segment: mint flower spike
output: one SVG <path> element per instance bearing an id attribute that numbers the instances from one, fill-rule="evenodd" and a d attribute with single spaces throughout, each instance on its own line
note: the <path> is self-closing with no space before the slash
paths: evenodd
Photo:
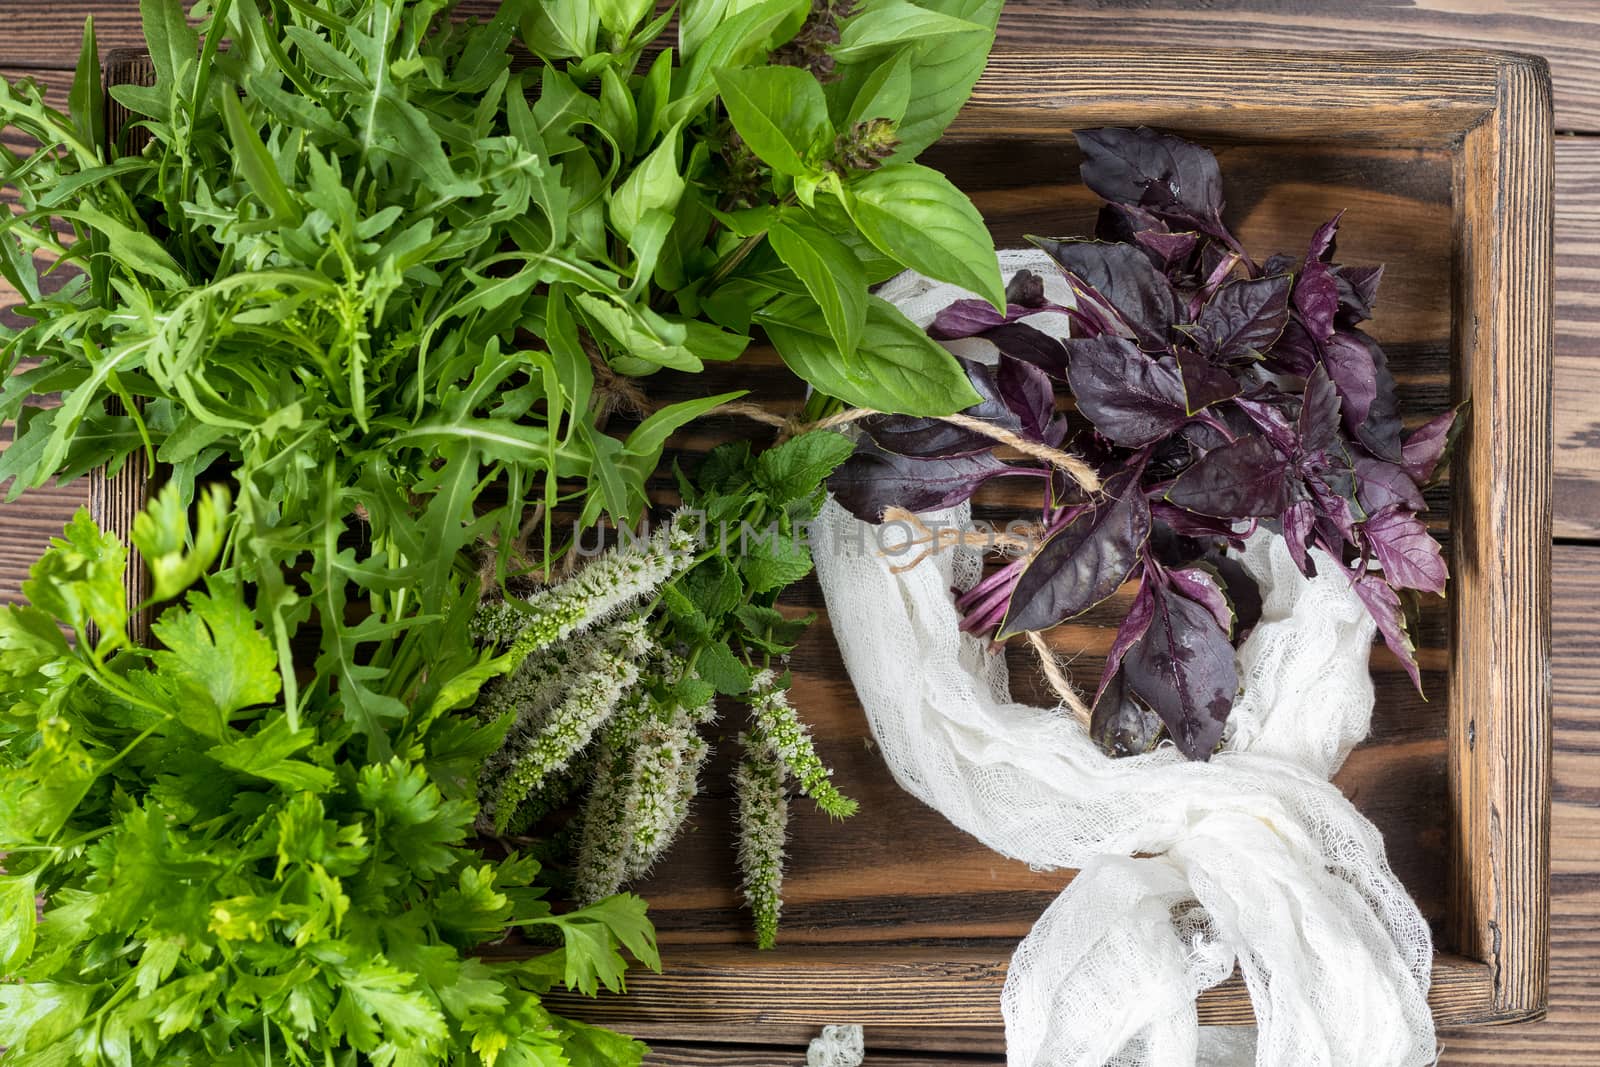
<path id="1" fill-rule="evenodd" d="M 690 805 L 698 790 L 699 774 L 711 747 L 699 736 L 699 726 L 714 717 L 714 703 L 692 710 L 676 708 L 668 723 L 652 723 L 641 731 L 629 768 L 629 788 L 624 810 L 631 834 L 625 873 L 627 880 L 642 876 L 671 845 L 688 816 Z"/>
<path id="2" fill-rule="evenodd" d="M 584 812 L 576 879 L 579 900 L 591 903 L 617 892 L 624 882 L 643 875 L 670 846 L 686 820 L 710 746 L 698 735 L 698 728 L 715 716 L 713 703 L 694 709 L 657 705 L 641 700 L 625 702 L 603 732 L 595 773 Z"/>
<path id="3" fill-rule="evenodd" d="M 607 619 L 654 593 L 659 587 L 693 564 L 702 540 L 693 515 L 681 510 L 644 544 L 614 548 L 591 561 L 565 582 L 540 590 L 526 599 L 524 610 L 502 602 L 481 607 L 473 620 L 474 633 L 486 642 L 510 646 L 510 652 L 518 661 Z"/>
<path id="4" fill-rule="evenodd" d="M 779 684 L 774 671 L 759 672 L 752 681 L 750 701 L 753 743 L 769 748 L 773 754 L 795 778 L 800 792 L 812 799 L 818 808 L 834 818 L 848 818 L 857 811 L 857 803 L 840 792 L 831 780 L 832 772 L 821 760 L 816 752 L 810 731 L 788 699 L 788 687 Z"/>
<path id="5" fill-rule="evenodd" d="M 784 782 L 788 772 L 768 747 L 742 736 L 741 741 L 747 754 L 735 772 L 734 781 L 738 804 L 740 835 L 738 859 L 742 874 L 745 899 L 753 914 L 759 949 L 770 949 L 775 946 L 782 903 L 781 894 L 788 813 Z"/>
<path id="6" fill-rule="evenodd" d="M 653 642 L 643 619 L 631 618 L 608 630 L 579 674 L 572 679 L 571 688 L 532 731 L 520 730 L 505 745 L 510 758 L 491 800 L 496 831 L 503 833 L 510 825 L 518 807 L 544 780 L 566 768 L 614 711 L 623 694 L 637 683 L 641 663 L 648 658 Z"/>

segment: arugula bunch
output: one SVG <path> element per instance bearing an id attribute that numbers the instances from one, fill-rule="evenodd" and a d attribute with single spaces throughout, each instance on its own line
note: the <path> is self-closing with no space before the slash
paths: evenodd
<path id="1" fill-rule="evenodd" d="M 34 567 L 23 590 L 32 604 L 0 608 L 0 970 L 20 982 L 0 984 L 0 1040 L 7 1064 L 440 1063 L 613 1065 L 639 1062 L 645 1048 L 634 1041 L 548 1013 L 538 997 L 557 985 L 587 993 L 623 988 L 623 947 L 654 968 L 660 964 L 642 900 L 618 896 L 564 915 L 553 915 L 536 881 L 539 864 L 516 856 L 492 862 L 466 844 L 475 816 L 475 768 L 498 741 L 495 731 L 441 711 L 455 696 L 416 708 L 391 757 L 368 761 L 337 698 L 314 695 L 298 708 L 285 703 L 272 643 L 234 572 L 212 573 L 232 518 L 226 492 L 213 488 L 199 500 L 192 528 L 171 486 L 138 520 L 133 544 L 152 565 L 156 599 L 173 602 L 152 626 L 159 650 L 132 643 L 123 591 L 128 548 L 80 513 Z M 481 960 L 467 953 L 513 928 L 552 930 L 562 946 L 522 962 Z M 435 665 L 446 692 L 470 699 L 484 679 L 471 659 Z"/>
<path id="2" fill-rule="evenodd" d="M 978 338 L 992 346 L 996 364 L 963 361 L 982 401 L 966 411 L 1036 443 L 1075 448 L 1097 468 L 1105 490 L 1089 495 L 1050 469 L 1005 462 L 981 434 L 932 420 L 892 416 L 864 421 L 864 444 L 831 482 L 841 501 L 859 516 L 876 522 L 887 505 L 926 510 L 963 501 L 992 478 L 1023 476 L 1039 480 L 1045 498 L 1041 538 L 1032 550 L 992 572 L 958 599 L 966 629 L 1005 636 L 1050 628 L 1091 610 L 1129 581 L 1138 585 L 1098 683 L 1091 730 L 1113 752 L 1144 752 L 1166 733 L 1189 758 L 1206 759 L 1219 742 L 1238 689 L 1233 650 L 1259 614 L 1259 592 L 1224 550 L 1264 523 L 1282 534 L 1299 569 L 1315 574 L 1314 549 L 1346 574 L 1389 646 L 1421 689 L 1401 596 L 1411 591 L 1443 594 L 1447 570 L 1439 547 L 1422 521 L 1423 490 L 1445 455 L 1457 414 L 1450 411 L 1403 435 L 1395 383 L 1380 345 L 1358 327 L 1371 316 L 1382 268 L 1342 266 L 1332 261 L 1339 217 L 1319 228 L 1304 255 L 1254 262 L 1224 224 L 1221 173 L 1210 151 L 1152 130 L 1100 129 L 1079 132 L 1084 182 L 1105 199 L 1095 240 L 1032 239 L 1058 262 L 1075 299 L 1069 308 L 1046 301 L 1041 280 L 1025 271 L 1012 280 L 1004 313 L 978 300 L 958 301 L 938 315 L 928 331 L 939 340 Z M 1063 341 L 1028 321 L 1043 313 L 1067 316 L 1071 335 Z M 1056 413 L 1055 383 L 1067 386 L 1081 423 Z"/>
<path id="3" fill-rule="evenodd" d="M 267 612 L 290 707 L 302 704 L 289 635 L 315 616 L 325 685 L 337 685 L 377 757 L 405 708 L 392 671 L 405 633 L 442 614 L 450 584 L 480 541 L 493 543 L 496 575 L 553 563 L 570 545 L 556 538 L 556 513 L 628 524 L 646 505 L 644 486 L 671 431 L 736 394 L 704 397 L 659 409 L 620 438 L 601 430 L 614 375 L 695 369 L 742 353 L 758 320 L 800 374 L 830 396 L 895 410 L 940 413 L 972 402 L 966 379 L 949 356 L 865 289 L 906 264 L 999 294 L 982 221 L 943 178 L 908 161 L 948 123 L 981 70 L 1000 0 L 874 1 L 851 9 L 796 0 L 691 0 L 680 13 L 678 45 L 644 58 L 669 21 L 648 3 L 507 2 L 488 23 L 457 26 L 438 0 L 343 0 L 323 5 L 217 2 L 192 29 L 178 0 L 143 0 L 155 85 L 111 87 L 151 139 L 140 153 L 107 148 L 92 24 L 87 28 L 69 116 L 51 111 L 32 82 L 0 88 L 0 117 L 42 143 L 32 156 L 0 160 L 23 208 L 0 225 L 0 271 L 25 297 L 30 326 L 1 336 L 4 370 L 38 359 L 0 391 L 0 416 L 19 428 L 0 465 L 12 493 L 146 454 L 187 500 L 216 466 L 237 486 L 236 558 Z M 36 269 L 39 253 L 85 271 L 52 291 Z M 519 36 L 540 62 L 514 75 L 511 51 Z M 524 559 L 529 512 L 544 517 L 538 551 Z M 424 626 L 423 657 L 441 652 L 447 631 Z M 730 192 L 732 159 L 744 151 L 745 186 Z"/>

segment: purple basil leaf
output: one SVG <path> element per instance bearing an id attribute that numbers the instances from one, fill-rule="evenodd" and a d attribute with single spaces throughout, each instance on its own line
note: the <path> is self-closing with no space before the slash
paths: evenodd
<path id="1" fill-rule="evenodd" d="M 1159 498 L 1150 502 L 1153 519 L 1181 536 L 1202 539 L 1230 539 L 1234 537 L 1233 526 L 1230 520 L 1196 514 L 1177 507 Z"/>
<path id="2" fill-rule="evenodd" d="M 1318 533 L 1328 545 L 1337 545 L 1347 542 L 1354 543 L 1356 518 L 1352 510 L 1349 496 L 1338 486 L 1332 485 L 1322 476 L 1307 478 L 1304 483 L 1316 505 L 1316 518 Z"/>
<path id="3" fill-rule="evenodd" d="M 986 451 L 964 456 L 918 459 L 885 451 L 868 442 L 860 443 L 855 454 L 830 475 L 828 486 L 843 507 L 864 521 L 877 523 L 886 507 L 899 506 L 915 512 L 952 506 L 970 498 L 983 483 L 994 477 L 1015 473 L 1034 474 L 1032 470 L 1010 466 Z"/>
<path id="4" fill-rule="evenodd" d="M 1109 128 L 1077 131 L 1076 138 L 1085 158 L 1079 170 L 1085 185 L 1108 201 L 1142 207 L 1154 213 L 1203 223 L 1208 232 L 1220 236 L 1225 232 L 1221 222 L 1223 204 L 1220 170 L 1212 152 L 1178 138 L 1141 127 L 1136 129 Z"/>
<path id="5" fill-rule="evenodd" d="M 1102 205 L 1097 218 L 1095 232 L 1097 239 L 1104 241 L 1130 243 L 1135 240 L 1136 234 L 1144 232 L 1167 233 L 1171 231 L 1165 221 L 1145 209 L 1132 205 L 1109 202 Z"/>
<path id="6" fill-rule="evenodd" d="M 1234 621 L 1233 608 L 1217 576 L 1200 564 L 1167 571 L 1167 577 L 1174 588 L 1209 611 L 1225 635 L 1231 637 Z"/>
<path id="7" fill-rule="evenodd" d="M 1002 354 L 1035 366 L 1057 379 L 1066 380 L 1068 371 L 1068 351 L 1061 341 L 1026 323 L 1013 322 L 993 328 L 982 336 L 994 344 Z"/>
<path id="8" fill-rule="evenodd" d="M 1289 317 L 1289 297 L 1293 282 L 1291 275 L 1281 274 L 1276 276 L 1234 281 L 1219 288 L 1204 305 L 1195 324 L 1193 335 L 1206 355 L 1224 359 L 1257 358 L 1271 349 L 1283 332 Z"/>
<path id="9" fill-rule="evenodd" d="M 1340 318 L 1351 325 L 1371 318 L 1383 269 L 1382 265 L 1370 267 L 1340 266 L 1333 271 L 1339 294 Z"/>
<path id="10" fill-rule="evenodd" d="M 1300 500 L 1291 505 L 1281 517 L 1282 532 L 1291 556 L 1301 573 L 1307 577 L 1315 577 L 1315 566 L 1308 553 L 1309 539 L 1315 526 L 1316 508 L 1311 500 Z"/>
<path id="11" fill-rule="evenodd" d="M 1340 395 L 1323 366 L 1318 366 L 1307 379 L 1303 396 L 1299 421 L 1300 450 L 1305 457 L 1320 458 L 1334 443 L 1339 431 L 1341 410 Z"/>
<path id="12" fill-rule="evenodd" d="M 1285 273 L 1292 273 L 1300 263 L 1294 257 L 1282 254 L 1273 254 L 1261 266 L 1263 276 L 1270 276 Z"/>
<path id="13" fill-rule="evenodd" d="M 1339 330 L 1327 339 L 1321 358 L 1343 401 L 1343 422 L 1350 433 L 1375 456 L 1393 462 L 1401 462 L 1399 405 L 1396 386 L 1381 346 L 1363 331 L 1352 328 Z"/>
<path id="14" fill-rule="evenodd" d="M 1309 260 L 1293 288 L 1293 304 L 1307 332 L 1317 341 L 1325 341 L 1334 331 L 1336 314 L 1338 310 L 1338 287 L 1328 266 L 1320 260 Z"/>
<path id="15" fill-rule="evenodd" d="M 1415 655 L 1415 649 L 1408 632 L 1405 616 L 1397 593 L 1381 576 L 1370 573 L 1352 574 L 1354 589 L 1376 622 L 1386 644 L 1401 662 L 1419 693 L 1422 689 L 1419 670 Z"/>
<path id="16" fill-rule="evenodd" d="M 1167 274 L 1180 269 L 1190 259 L 1199 243 L 1200 235 L 1193 231 L 1170 233 L 1153 230 L 1143 230 L 1134 235 L 1134 242 L 1146 251 L 1157 269 Z"/>
<path id="17" fill-rule="evenodd" d="M 1338 330 L 1325 341 L 1322 351 L 1322 362 L 1343 400 L 1345 423 L 1352 431 L 1367 419 L 1379 391 L 1373 345 L 1367 343 L 1366 335 L 1354 330 Z"/>
<path id="18" fill-rule="evenodd" d="M 1029 309 L 1038 309 L 1044 307 L 1047 302 L 1042 276 L 1028 270 L 1019 270 L 1006 285 L 1005 293 L 1007 305 L 1015 305 Z"/>
<path id="19" fill-rule="evenodd" d="M 1253 396 L 1236 398 L 1235 404 L 1267 438 L 1274 448 L 1285 456 L 1291 456 L 1296 452 L 1298 440 L 1295 425 L 1286 412 L 1282 403 L 1257 398 Z"/>
<path id="20" fill-rule="evenodd" d="M 1406 471 L 1417 485 L 1427 484 L 1433 476 L 1458 428 L 1458 410 L 1452 410 L 1431 420 L 1415 430 L 1405 438 L 1402 448 L 1402 463 Z"/>
<path id="21" fill-rule="evenodd" d="M 1047 629 L 1090 609 L 1112 595 L 1133 570 L 1150 530 L 1150 513 L 1135 470 L 1118 474 L 1106 484 L 1107 502 L 1083 514 L 1050 535 L 1034 553 L 1017 580 L 998 636 L 1002 638 L 1021 632 Z"/>
<path id="22" fill-rule="evenodd" d="M 1219 743 L 1238 688 L 1233 646 L 1209 609 L 1172 589 L 1157 589 L 1153 622 L 1143 638 L 1130 649 L 1123 662 L 1126 684 L 1158 713 L 1180 751 L 1190 759 L 1207 760 Z"/>
<path id="23" fill-rule="evenodd" d="M 1142 581 L 1128 612 L 1119 626 L 1105 664 L 1095 698 L 1096 704 L 1101 700 L 1107 686 L 1119 671 L 1123 660 L 1128 650 L 1145 635 L 1154 616 L 1154 581 L 1149 578 L 1146 571 L 1146 579 Z"/>
<path id="24" fill-rule="evenodd" d="M 861 420 L 862 429 L 884 451 L 915 459 L 953 458 L 992 450 L 997 443 L 986 435 L 939 419 L 890 414 L 868 416 Z"/>
<path id="25" fill-rule="evenodd" d="M 880 413 L 860 420 L 861 428 L 885 451 L 908 457 L 923 459 L 956 457 L 994 449 L 995 443 L 992 437 L 977 431 L 956 425 L 943 419 Z M 981 398 L 980 402 L 964 410 L 964 414 L 1015 432 L 1023 432 L 1023 423 L 1018 414 L 1012 411 L 997 382 L 995 369 L 984 364 L 958 358 L 972 385 Z"/>
<path id="26" fill-rule="evenodd" d="M 1316 231 L 1311 239 L 1306 261 L 1308 265 L 1316 261 L 1330 262 L 1335 250 L 1338 228 L 1344 212 L 1341 211 Z"/>
<path id="27" fill-rule="evenodd" d="M 1169 282 L 1137 246 L 1078 240 L 1058 240 L 1033 237 L 1031 241 L 1049 254 L 1067 270 L 1069 282 L 1080 296 L 1086 286 L 1091 292 L 1086 295 L 1111 305 L 1144 347 L 1153 350 L 1165 349 L 1170 326 L 1177 320 L 1178 304 Z"/>
<path id="28" fill-rule="evenodd" d="M 1218 575 L 1235 613 L 1234 639 L 1239 642 L 1258 624 L 1262 614 L 1263 605 L 1260 587 L 1236 558 L 1217 548 L 1212 548 L 1204 558 L 1204 562 Z"/>
<path id="29" fill-rule="evenodd" d="M 1424 498 L 1409 472 L 1404 467 L 1363 455 L 1355 457 L 1355 468 L 1357 500 L 1364 512 L 1371 515 L 1393 505 L 1412 511 L 1423 511 L 1426 506 Z"/>
<path id="30" fill-rule="evenodd" d="M 1056 311 L 1071 315 L 1072 309 L 1050 303 L 1044 299 L 1041 287 L 1039 303 L 1026 305 L 1020 302 L 1008 302 L 1004 317 L 984 300 L 974 299 L 957 300 L 940 311 L 926 331 L 932 339 L 943 341 L 962 339 L 975 336 L 988 336 L 987 332 L 1006 324 L 1014 324 L 1020 319 L 1046 311 Z"/>
<path id="31" fill-rule="evenodd" d="M 1068 380 L 1080 411 L 1104 437 L 1126 447 L 1142 447 L 1169 434 L 1188 420 L 1183 382 L 1176 367 L 1153 359 L 1124 338 L 1103 336 L 1069 340 L 1070 358 Z"/>
<path id="32" fill-rule="evenodd" d="M 1184 396 L 1185 407 L 1189 414 L 1195 414 L 1214 404 L 1236 396 L 1241 390 L 1237 380 L 1226 371 L 1213 365 L 1200 355 L 1186 348 L 1177 348 L 1174 354 L 1180 373 Z"/>
<path id="33" fill-rule="evenodd" d="M 1125 684 L 1121 672 L 1116 672 L 1103 682 L 1092 710 L 1089 731 L 1091 738 L 1109 755 L 1116 758 L 1146 754 L 1158 743 L 1163 725 L 1159 716 Z"/>
<path id="34" fill-rule="evenodd" d="M 1001 324 L 1011 317 L 1012 311 L 1024 312 L 1028 309 L 1014 308 L 1008 304 L 1007 314 L 1003 316 L 984 299 L 964 299 L 955 301 L 940 311 L 927 329 L 928 335 L 936 340 L 953 340 L 974 336 Z"/>
<path id="35" fill-rule="evenodd" d="M 1360 527 L 1372 552 L 1382 566 L 1385 579 L 1395 588 L 1409 588 L 1440 594 L 1444 593 L 1447 571 L 1440 548 L 1423 523 L 1411 511 L 1393 505 L 1371 515 Z"/>
<path id="36" fill-rule="evenodd" d="M 1267 355 L 1265 366 L 1275 371 L 1301 376 L 1308 375 L 1319 360 L 1318 346 L 1298 320 L 1291 318 L 1277 343 Z"/>
<path id="37" fill-rule="evenodd" d="M 1278 516 L 1289 504 L 1288 461 L 1264 436 L 1249 436 L 1206 454 L 1180 476 L 1165 496 L 1171 503 L 1199 514 L 1228 519 L 1267 518 Z"/>
<path id="38" fill-rule="evenodd" d="M 1002 354 L 999 365 L 993 371 L 995 387 L 999 397 L 1017 421 L 1016 429 L 1025 437 L 1057 446 L 1066 429 L 1064 420 L 1056 419 L 1054 387 L 1049 375 L 1032 364 Z"/>

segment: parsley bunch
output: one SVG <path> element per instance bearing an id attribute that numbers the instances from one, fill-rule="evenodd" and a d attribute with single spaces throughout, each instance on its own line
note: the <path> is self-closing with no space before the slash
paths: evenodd
<path id="1" fill-rule="evenodd" d="M 484 674 L 472 655 L 435 664 L 436 697 L 416 710 L 388 758 L 363 761 L 354 722 L 315 685 L 299 708 L 286 705 L 271 639 L 233 572 L 212 573 L 232 518 L 226 493 L 213 489 L 200 500 L 192 528 L 171 486 L 139 519 L 133 544 L 152 565 L 156 599 L 173 602 L 153 625 L 158 651 L 131 643 L 123 591 L 128 549 L 80 513 L 32 570 L 24 591 L 32 605 L 0 608 L 0 832 L 6 873 L 0 877 L 0 971 L 21 981 L 0 985 L 0 1040 L 7 1064 L 420 1064 L 636 1065 L 645 1048 L 623 1037 L 549 1014 L 538 996 L 557 985 L 589 993 L 623 987 L 623 947 L 654 968 L 660 964 L 642 900 L 624 896 L 555 916 L 535 883 L 539 864 L 516 856 L 492 862 L 467 844 L 476 812 L 474 772 L 499 734 L 443 710 L 475 694 Z M 513 928 L 554 930 L 562 947 L 523 961 L 482 960 L 467 953 Z"/>

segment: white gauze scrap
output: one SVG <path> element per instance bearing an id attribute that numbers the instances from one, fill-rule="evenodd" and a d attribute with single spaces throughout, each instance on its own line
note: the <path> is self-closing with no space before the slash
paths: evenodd
<path id="1" fill-rule="evenodd" d="M 896 574 L 893 527 L 868 527 L 830 500 L 813 530 L 813 551 L 833 630 L 881 753 L 899 784 L 995 851 L 1038 867 L 1079 870 L 1017 949 L 1002 993 L 1010 1067 L 1217 1065 L 1403 1067 L 1435 1063 L 1434 1031 L 1426 1000 L 1432 957 L 1428 926 L 1386 862 L 1382 837 L 1327 780 L 1369 729 L 1374 693 L 1367 666 L 1374 625 L 1338 568 L 1323 556 L 1315 579 L 1301 576 L 1280 536 L 1263 531 L 1250 537 L 1239 561 L 1264 589 L 1263 617 L 1237 654 L 1241 688 L 1224 748 L 1207 763 L 1186 761 L 1169 743 L 1146 755 L 1115 760 L 1104 753 L 1071 714 L 1012 702 L 1002 660 L 961 630 L 951 591 L 976 581 L 982 562 L 972 551 L 950 551 Z M 1194 998 L 1238 967 L 1251 995 L 1257 1027 L 1199 1027 Z M 891 281 L 882 293 L 922 326 L 963 291 L 912 276 Z M 1043 276 L 1053 302 L 1071 299 L 1051 261 L 1032 253 L 1001 253 L 1006 276 L 1025 266 Z M 926 517 L 947 524 L 966 521 L 965 507 Z M 1063 324 L 1033 322 L 1059 337 Z"/>

